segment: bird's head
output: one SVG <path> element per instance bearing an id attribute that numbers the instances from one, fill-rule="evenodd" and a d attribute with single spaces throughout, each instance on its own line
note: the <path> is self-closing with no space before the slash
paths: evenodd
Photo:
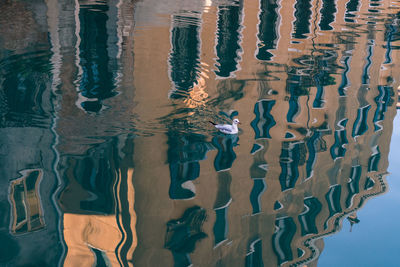
<path id="1" fill-rule="evenodd" d="M 236 117 L 233 121 L 233 124 L 237 124 L 235 125 L 240 124 L 240 122 Z"/>

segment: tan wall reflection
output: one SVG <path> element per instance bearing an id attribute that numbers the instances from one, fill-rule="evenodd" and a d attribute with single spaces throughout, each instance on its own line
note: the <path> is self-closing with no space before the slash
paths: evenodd
<path id="1" fill-rule="evenodd" d="M 124 225 L 121 215 L 90 215 L 82 214 L 64 213 L 63 219 L 64 237 L 65 242 L 68 247 L 68 252 L 64 262 L 64 266 L 92 266 L 100 261 L 99 254 L 95 254 L 93 249 L 100 251 L 102 257 L 101 261 L 110 264 L 106 266 L 121 266 L 122 262 L 120 258 L 120 251 L 124 246 L 128 238 L 133 238 L 130 241 L 126 259 L 129 266 L 132 266 L 132 256 L 137 244 L 137 240 L 135 228 L 136 220 L 136 215 L 134 209 L 134 201 L 135 197 L 132 182 L 132 177 L 133 169 L 129 169 L 127 176 L 127 193 L 128 207 L 130 225 Z M 121 185 L 117 183 L 116 199 L 118 203 L 122 200 L 119 197 L 120 191 L 119 187 Z M 129 231 L 133 234 L 129 237 L 125 227 L 129 227 Z"/>
<path id="2" fill-rule="evenodd" d="M 381 24 L 366 26 L 359 32 L 344 21 L 347 13 L 345 1 L 337 1 L 334 21 L 320 26 L 322 1 L 310 1 L 309 32 L 296 32 L 296 1 L 260 1 L 259 5 L 241 0 L 237 4 L 201 2 L 183 4 L 173 1 L 158 7 L 158 1 L 143 1 L 134 5 L 129 1 L 114 1 L 109 5 L 119 11 L 108 15 L 120 24 L 113 30 L 123 45 L 115 48 L 121 55 L 119 60 L 121 80 L 117 87 L 120 94 L 103 101 L 112 108 L 103 108 L 102 116 L 95 116 L 81 105 L 86 99 L 78 87 L 84 60 L 80 59 L 78 31 L 80 2 L 75 2 L 74 15 L 76 27 L 68 30 L 76 35 L 62 55 L 61 78 L 63 95 L 57 128 L 60 138 L 59 150 L 62 155 L 59 168 L 65 183 L 58 200 L 63 213 L 63 234 L 68 251 L 64 262 L 66 266 L 90 266 L 100 259 L 114 266 L 124 264 L 142 266 L 173 265 L 178 259 L 201 266 L 236 266 L 261 261 L 266 265 L 271 264 L 315 266 L 324 246 L 323 237 L 338 232 L 346 216 L 354 225 L 357 221 L 356 213 L 369 198 L 386 192 L 387 158 L 395 109 L 393 88 L 397 88 L 399 50 L 393 50 L 390 63 L 385 58 L 387 50 L 381 45 L 386 31 Z M 165 240 L 173 223 L 184 221 L 190 229 L 190 214 L 184 217 L 185 212 L 194 206 L 206 211 L 207 219 L 194 227 L 199 237 L 192 251 L 180 250 Z M 207 121 L 220 111 L 237 110 L 243 123 L 238 146 L 233 146 L 236 141 L 223 137 L 211 137 Z M 105 165 L 111 170 L 101 182 L 108 182 L 106 189 L 86 182 Z M 93 193 L 96 189 L 105 195 L 106 204 L 93 207 Z M 368 20 L 363 14 L 368 12 L 367 1 L 361 1 L 358 20 Z M 189 59 L 194 72 L 184 73 L 180 60 Z M 186 35 L 194 39 L 195 47 L 180 46 Z M 184 133 L 192 125 L 201 125 L 194 131 L 204 131 L 199 135 Z M 131 139 L 125 137 L 130 130 L 138 131 L 139 138 Z M 224 47 L 232 41 L 238 46 L 232 52 Z M 177 130 L 173 128 L 176 119 L 185 126 Z M 225 24 L 232 22 L 232 31 L 225 33 Z M 386 2 L 381 5 L 382 10 L 389 10 Z M 93 96 L 89 103 L 98 101 Z M 223 161 L 230 155 L 231 162 Z M 176 152 L 178 160 L 171 159 Z M 185 23 L 188 15 L 190 23 Z"/>
<path id="3" fill-rule="evenodd" d="M 229 171 L 215 172 L 214 161 L 217 155 L 216 149 L 207 152 L 207 158 L 197 160 L 201 170 L 198 177 L 181 185 L 186 190 L 190 184 L 194 197 L 183 200 L 172 199 L 167 187 L 172 185 L 164 180 L 169 167 L 155 162 L 169 162 L 162 156 L 154 157 L 155 151 L 161 151 L 171 139 L 160 134 L 151 137 L 151 142 L 137 140 L 135 155 L 142 165 L 135 175 L 135 188 L 147 194 L 138 195 L 136 209 L 141 216 L 137 231 L 148 238 L 140 239 L 133 261 L 139 265 L 151 265 L 166 259 L 171 266 L 175 258 L 163 249 L 163 223 L 180 219 L 188 208 L 197 205 L 206 209 L 208 218 L 202 228 L 209 237 L 198 242 L 193 253 L 188 253 L 193 264 L 203 266 L 221 264 L 225 266 L 241 266 L 246 262 L 256 261 L 258 252 L 265 264 L 299 265 L 316 266 L 318 258 L 324 247 L 323 238 L 340 230 L 342 224 L 350 222 L 356 228 L 356 212 L 372 197 L 384 193 L 387 189 L 385 177 L 388 164 L 387 158 L 396 104 L 394 88 L 398 87 L 398 50 L 392 50 L 390 63 L 385 58 L 387 51 L 380 43 L 385 39 L 385 31 L 379 23 L 356 30 L 348 20 L 352 18 L 344 0 L 335 3 L 334 21 L 319 26 L 322 19 L 321 10 L 327 1 L 310 1 L 309 31 L 301 38 L 295 27 L 297 1 L 259 1 L 276 5 L 276 24 L 266 26 L 276 29 L 276 38 L 270 43 L 259 39 L 261 4 L 242 2 L 238 29 L 240 48 L 235 54 L 237 66 L 228 77 L 221 77 L 216 72 L 221 73 L 218 64 L 218 21 L 223 21 L 223 12 L 229 9 L 229 5 L 215 3 L 204 11 L 193 5 L 193 10 L 200 22 L 191 34 L 201 40 L 197 57 L 198 79 L 203 79 L 200 73 L 207 71 L 205 82 L 191 83 L 194 79 L 188 78 L 187 92 L 171 98 L 171 91 L 182 90 L 184 83 L 174 79 L 174 75 L 165 76 L 166 63 L 170 74 L 175 50 L 179 45 L 172 40 L 181 27 L 178 16 L 187 11 L 168 11 L 170 24 L 164 27 L 158 25 L 148 30 L 139 27 L 135 39 L 135 78 L 136 95 L 144 102 L 137 111 L 146 120 L 164 118 L 170 102 L 162 97 L 168 94 L 175 105 L 171 117 L 180 118 L 179 110 L 188 107 L 205 118 L 187 117 L 186 122 L 194 121 L 207 127 L 204 121 L 213 112 L 233 110 L 239 111 L 239 118 L 243 123 L 239 146 L 233 148 L 237 157 Z M 216 204 L 222 197 L 222 190 L 233 198 L 226 206 L 227 239 L 216 247 L 214 229 L 219 216 Z M 205 103 L 205 110 L 195 108 L 192 97 L 200 85 L 209 97 Z M 356 19 L 364 24 L 368 19 L 364 16 L 371 8 L 366 1 L 360 1 Z M 270 60 L 257 59 L 258 49 L 269 46 Z M 148 8 L 151 4 L 137 4 L 137 13 L 151 14 Z M 142 53 L 144 47 L 154 47 L 154 39 L 159 46 L 153 55 Z M 161 109 L 147 108 L 144 103 L 153 103 L 160 101 Z M 258 204 L 251 203 L 252 192 L 260 192 Z M 295 99 L 290 89 L 297 84 L 302 84 Z M 276 122 L 267 131 L 268 121 L 267 114 Z M 389 10 L 388 3 L 382 3 L 378 10 Z M 321 86 L 314 85 L 321 74 Z M 180 137 L 194 146 L 183 133 Z M 182 50 L 182 55 L 197 56 Z M 144 180 L 143 177 L 154 177 L 152 181 Z M 150 95 L 157 88 L 158 96 Z M 234 99 L 239 93 L 243 94 L 242 98 Z M 329 73 L 323 77 L 325 68 Z M 149 78 L 158 75 L 158 80 Z"/>

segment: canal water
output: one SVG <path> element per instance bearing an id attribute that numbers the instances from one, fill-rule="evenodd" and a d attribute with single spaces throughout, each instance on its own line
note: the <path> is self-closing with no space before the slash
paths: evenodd
<path id="1" fill-rule="evenodd" d="M 0 266 L 291 266 L 398 266 L 397 254 L 399 249 L 400 159 L 400 116 L 396 116 L 400 75 L 400 0 L 258 0 L 186 0 L 96 0 L 4 0 L 0 5 Z M 231 124 L 234 117 L 240 120 L 238 134 L 222 134 L 210 122 Z"/>

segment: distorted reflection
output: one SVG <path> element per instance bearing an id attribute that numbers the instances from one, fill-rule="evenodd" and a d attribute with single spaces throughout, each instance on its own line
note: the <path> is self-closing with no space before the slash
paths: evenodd
<path id="1" fill-rule="evenodd" d="M 192 253 L 195 249 L 196 243 L 207 236 L 202 229 L 203 224 L 206 219 L 206 212 L 204 209 L 197 206 L 193 206 L 195 207 L 188 208 L 184 213 L 181 218 L 176 220 L 172 220 L 167 223 L 167 230 L 166 234 L 164 247 L 168 249 L 172 252 L 174 260 L 174 266 L 190 266 L 192 263 L 190 259 L 189 253 Z"/>
<path id="2" fill-rule="evenodd" d="M 338 233 L 344 223 L 350 223 L 350 232 L 363 218 L 360 209 L 368 209 L 368 200 L 389 191 L 386 179 L 393 121 L 399 101 L 400 5 L 394 1 L 348 0 L 341 4 L 334 1 L 297 0 L 293 1 L 263 0 L 253 2 L 238 0 L 165 1 L 147 0 L 73 1 L 67 0 L 37 1 L 4 1 L 0 3 L 0 178 L 0 265 L 11 266 L 220 266 L 316 266 L 323 250 L 325 237 Z M 217 132 L 208 121 L 230 122 L 240 114 L 239 134 L 227 135 Z"/>

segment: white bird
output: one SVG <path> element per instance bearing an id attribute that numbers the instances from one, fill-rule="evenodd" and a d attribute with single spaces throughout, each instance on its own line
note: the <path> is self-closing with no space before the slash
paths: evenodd
<path id="1" fill-rule="evenodd" d="M 234 119 L 232 123 L 232 125 L 226 124 L 217 124 L 213 122 L 209 121 L 212 124 L 221 132 L 225 134 L 237 134 L 238 132 L 238 124 L 240 124 L 239 120 L 238 119 Z"/>

